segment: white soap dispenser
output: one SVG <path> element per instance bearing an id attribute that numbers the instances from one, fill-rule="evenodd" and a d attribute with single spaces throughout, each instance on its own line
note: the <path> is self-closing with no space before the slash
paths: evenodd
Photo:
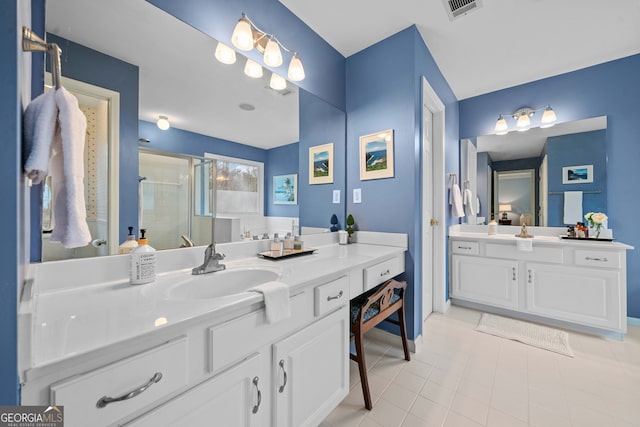
<path id="1" fill-rule="evenodd" d="M 129 225 L 128 230 L 128 235 L 126 240 L 119 246 L 118 250 L 118 254 L 127 254 L 129 253 L 138 246 L 138 244 L 133 233 L 133 227 Z"/>
<path id="2" fill-rule="evenodd" d="M 145 236 L 146 230 L 141 228 L 141 236 L 138 242 L 138 247 L 132 250 L 130 254 L 130 283 L 136 285 L 149 283 L 155 281 L 156 254 L 156 250 L 148 244 L 148 240 Z"/>
<path id="3" fill-rule="evenodd" d="M 496 235 L 497 233 L 497 224 L 494 218 L 492 217 L 488 225 L 488 234 L 491 235 Z"/>

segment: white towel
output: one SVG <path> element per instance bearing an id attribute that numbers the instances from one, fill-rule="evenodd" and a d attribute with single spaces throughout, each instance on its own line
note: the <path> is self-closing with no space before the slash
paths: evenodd
<path id="1" fill-rule="evenodd" d="M 50 164 L 55 193 L 54 208 L 56 225 L 49 240 L 61 242 L 65 248 L 73 248 L 86 246 L 91 240 L 91 236 L 86 220 L 86 208 L 84 196 L 84 151 L 86 127 L 86 118 L 79 108 L 77 99 L 63 87 L 55 91 L 55 98 L 59 111 L 58 115 L 59 125 L 52 147 L 53 154 Z"/>
<path id="2" fill-rule="evenodd" d="M 248 290 L 261 293 L 264 295 L 266 319 L 269 324 L 272 324 L 282 320 L 288 319 L 291 315 L 289 296 L 289 286 L 281 282 L 276 281 L 272 281 L 257 286 Z"/>
<path id="3" fill-rule="evenodd" d="M 52 144 L 56 127 L 56 123 L 58 111 L 55 99 L 55 90 L 49 90 L 31 101 L 25 110 L 23 122 L 25 147 L 25 151 L 28 155 L 25 165 L 25 174 L 36 184 L 41 183 L 47 175 Z"/>
<path id="4" fill-rule="evenodd" d="M 464 212 L 466 216 L 475 216 L 476 214 L 476 210 L 474 206 L 474 199 L 471 190 L 467 188 L 467 189 L 464 190 Z"/>
<path id="5" fill-rule="evenodd" d="M 569 225 L 575 224 L 578 222 L 585 222 L 582 212 L 583 192 L 581 191 L 565 191 L 564 194 L 564 224 Z"/>
<path id="6" fill-rule="evenodd" d="M 517 249 L 518 251 L 527 252 L 532 252 L 533 250 L 533 239 L 531 238 L 518 238 L 516 241 L 517 245 Z"/>
<path id="7" fill-rule="evenodd" d="M 452 207 L 452 217 L 457 218 L 464 217 L 465 215 L 463 208 L 462 197 L 460 189 L 458 185 L 454 183 L 451 187 L 450 192 L 450 204 Z"/>

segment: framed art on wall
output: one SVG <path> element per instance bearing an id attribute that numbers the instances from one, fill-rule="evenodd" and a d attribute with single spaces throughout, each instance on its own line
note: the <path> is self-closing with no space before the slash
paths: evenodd
<path id="1" fill-rule="evenodd" d="M 321 145 L 312 147 L 309 148 L 309 184 L 320 184 L 333 183 L 333 156 L 334 153 L 333 148 L 334 144 L 331 143 Z"/>
<path id="2" fill-rule="evenodd" d="M 273 204 L 288 204 L 293 205 L 297 204 L 297 174 L 290 174 L 286 175 L 273 176 Z"/>
<path id="3" fill-rule="evenodd" d="M 394 177 L 394 132 L 392 128 L 388 130 L 374 133 L 360 137 L 360 180 L 366 180 Z"/>
<path id="4" fill-rule="evenodd" d="M 578 166 L 568 166 L 562 168 L 562 184 L 572 184 L 593 183 L 593 165 L 580 165 Z"/>

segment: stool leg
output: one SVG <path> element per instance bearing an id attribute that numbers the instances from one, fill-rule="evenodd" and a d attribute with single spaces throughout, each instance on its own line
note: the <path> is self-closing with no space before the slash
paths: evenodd
<path id="1" fill-rule="evenodd" d="M 405 360 L 410 361 L 410 355 L 407 342 L 406 325 L 404 311 L 404 303 L 398 311 L 398 318 L 399 322 L 402 341 L 405 358 Z"/>
<path id="2" fill-rule="evenodd" d="M 362 388 L 365 404 L 366 409 L 371 410 L 372 406 L 368 381 L 366 369 L 363 342 L 363 335 L 359 330 L 355 334 L 355 340 L 356 360 L 358 364 Z"/>

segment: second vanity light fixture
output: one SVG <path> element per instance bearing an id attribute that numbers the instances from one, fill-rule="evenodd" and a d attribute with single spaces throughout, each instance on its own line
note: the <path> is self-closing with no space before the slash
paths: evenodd
<path id="1" fill-rule="evenodd" d="M 516 120 L 516 130 L 520 131 L 520 132 L 529 130 L 531 123 L 530 118 L 534 115 L 536 111 L 540 111 L 544 110 L 541 120 L 540 128 L 547 128 L 553 126 L 557 119 L 555 111 L 548 105 L 546 107 L 535 109 L 528 107 L 524 107 L 519 109 L 512 114 L 500 114 L 495 126 L 495 133 L 498 135 L 506 135 L 509 131 L 508 125 L 505 116 L 510 116 Z"/>
<path id="2" fill-rule="evenodd" d="M 243 13 L 234 30 L 231 39 L 233 45 L 243 51 L 250 51 L 255 47 L 263 56 L 263 61 L 267 66 L 277 67 L 283 64 L 283 58 L 281 49 L 293 54 L 289 64 L 288 75 L 289 80 L 296 82 L 305 79 L 305 74 L 302 62 L 297 53 L 285 47 L 273 34 L 269 34 L 261 30 Z M 221 62 L 227 64 L 232 64 L 236 61 L 235 51 L 229 47 L 219 42 L 214 56 Z M 248 58 L 243 72 L 250 77 L 259 78 L 263 76 L 262 65 Z M 274 72 L 270 81 L 270 87 L 276 90 L 286 89 L 286 79 Z"/>

